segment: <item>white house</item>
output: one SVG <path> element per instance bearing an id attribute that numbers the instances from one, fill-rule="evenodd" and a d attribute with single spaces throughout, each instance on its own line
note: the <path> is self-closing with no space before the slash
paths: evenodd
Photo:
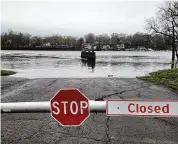
<path id="1" fill-rule="evenodd" d="M 108 45 L 103 45 L 102 50 L 110 50 L 110 46 Z"/>
<path id="2" fill-rule="evenodd" d="M 138 46 L 137 49 L 137 51 L 147 51 L 147 49 L 143 46 Z"/>
<path id="3" fill-rule="evenodd" d="M 118 50 L 121 50 L 125 48 L 125 45 L 123 44 L 117 44 L 117 46 L 116 46 Z"/>
<path id="4" fill-rule="evenodd" d="M 50 42 L 46 42 L 48 43 L 44 43 L 43 46 L 48 47 L 52 46 L 51 45 Z"/>
<path id="5" fill-rule="evenodd" d="M 82 46 L 84 50 L 85 49 L 92 50 L 92 44 L 86 43 L 85 42 Z"/>

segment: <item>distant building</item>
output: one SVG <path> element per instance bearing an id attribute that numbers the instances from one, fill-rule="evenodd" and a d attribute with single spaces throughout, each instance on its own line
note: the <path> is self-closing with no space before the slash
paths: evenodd
<path id="1" fill-rule="evenodd" d="M 147 51 L 155 51 L 151 48 L 148 48 Z"/>
<path id="2" fill-rule="evenodd" d="M 137 49 L 137 51 L 147 51 L 147 49 L 143 46 L 138 46 Z"/>
<path id="3" fill-rule="evenodd" d="M 136 51 L 136 49 L 134 48 L 129 48 L 125 49 L 125 51 Z"/>
<path id="4" fill-rule="evenodd" d="M 103 45 L 102 50 L 110 50 L 111 49 L 110 45 Z"/>
<path id="5" fill-rule="evenodd" d="M 83 43 L 82 46 L 83 49 L 92 50 L 93 48 L 93 44 L 89 43 Z"/>
<path id="6" fill-rule="evenodd" d="M 116 48 L 117 46 L 117 50 L 124 50 L 125 46 L 125 44 L 117 44 Z"/>
<path id="7" fill-rule="evenodd" d="M 94 45 L 93 50 L 97 50 L 97 46 L 95 46 Z"/>
<path id="8" fill-rule="evenodd" d="M 50 42 L 46 42 L 48 43 L 44 43 L 43 46 L 46 47 L 50 47 L 51 46 Z"/>

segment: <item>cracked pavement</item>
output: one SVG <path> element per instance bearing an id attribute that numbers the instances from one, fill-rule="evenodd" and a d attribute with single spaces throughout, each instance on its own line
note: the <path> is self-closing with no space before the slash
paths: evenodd
<path id="1" fill-rule="evenodd" d="M 140 143 L 147 144 L 178 144 L 178 118 L 171 118 L 137 117 L 108 117 L 104 114 L 100 113 L 91 113 L 90 117 L 79 127 L 62 127 L 51 117 L 49 113 L 19 113 L 15 114 L 3 113 L 1 116 L 1 139 L 2 143 L 24 144 L 28 143 L 49 144 L 49 143 L 56 144 L 76 144 L 80 143 L 85 144 L 116 144 L 120 143 L 125 144 L 136 144 Z M 122 99 L 150 99 L 173 100 L 178 100 L 178 93 L 167 88 L 150 83 L 146 83 L 140 80 L 134 78 L 132 79 L 110 78 L 61 78 L 57 79 L 53 78 L 35 79 L 28 79 L 9 77 L 1 77 L 1 102 L 16 102 L 39 101 L 49 101 L 57 91 L 62 88 L 77 88 L 91 100 Z"/>

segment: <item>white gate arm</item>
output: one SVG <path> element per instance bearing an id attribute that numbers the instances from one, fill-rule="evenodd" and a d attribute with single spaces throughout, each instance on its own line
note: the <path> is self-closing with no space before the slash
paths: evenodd
<path id="1" fill-rule="evenodd" d="M 43 102 L 21 102 L 5 103 L 1 103 L 0 109 L 1 107 L 1 113 L 47 113 L 51 111 L 50 107 L 50 103 L 49 101 L 45 102 L 47 101 Z M 89 102 L 89 106 L 90 112 L 106 112 L 106 101 L 98 101 L 90 100 Z"/>

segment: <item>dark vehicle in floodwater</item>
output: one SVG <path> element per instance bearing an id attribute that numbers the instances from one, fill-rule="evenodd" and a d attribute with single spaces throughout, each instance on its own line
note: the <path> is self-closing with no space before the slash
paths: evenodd
<path id="1" fill-rule="evenodd" d="M 82 59 L 87 60 L 95 60 L 96 59 L 96 55 L 94 50 L 93 49 L 92 45 L 88 44 L 83 44 L 82 46 L 81 57 Z"/>

